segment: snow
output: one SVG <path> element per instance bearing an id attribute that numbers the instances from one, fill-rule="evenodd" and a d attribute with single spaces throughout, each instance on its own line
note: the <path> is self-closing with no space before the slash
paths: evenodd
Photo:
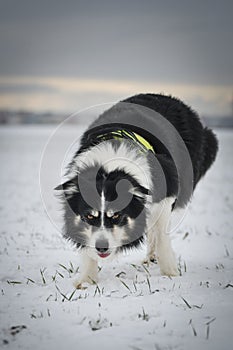
<path id="1" fill-rule="evenodd" d="M 43 179 L 49 179 L 53 160 L 69 139 L 69 135 L 80 135 L 82 128 L 71 126 L 67 128 L 63 142 L 62 138 L 53 149 L 50 166 L 40 163 L 46 142 L 53 131 L 53 126 L 7 126 L 0 129 L 1 194 L 0 211 L 0 271 L 1 288 L 0 295 L 0 344 L 3 349 L 63 349 L 67 348 L 88 349 L 96 348 L 107 349 L 192 349 L 230 349 L 232 345 L 233 289 L 233 253 L 232 236 L 233 226 L 232 217 L 233 203 L 232 158 L 233 132 L 226 130 L 216 130 L 220 143 L 220 149 L 216 163 L 197 187 L 194 197 L 178 227 L 171 232 L 173 246 L 180 264 L 181 276 L 175 278 L 161 277 L 156 263 L 148 267 L 140 265 L 145 255 L 145 248 L 124 255 L 108 264 L 104 264 L 100 272 L 98 285 L 90 286 L 85 290 L 75 290 L 72 284 L 79 265 L 79 255 L 72 245 L 63 239 L 59 230 L 53 223 L 57 216 L 56 198 L 50 195 L 45 199 L 47 215 L 40 194 L 39 176 L 40 166 L 42 167 L 42 186 L 48 188 Z M 59 181 L 59 175 L 51 181 Z M 55 215 L 50 221 L 48 217 Z"/>

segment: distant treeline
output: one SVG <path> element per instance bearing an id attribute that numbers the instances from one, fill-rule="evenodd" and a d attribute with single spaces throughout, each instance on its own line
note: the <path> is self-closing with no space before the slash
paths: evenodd
<path id="1" fill-rule="evenodd" d="M 59 114 L 47 112 L 45 113 L 39 113 L 23 111 L 14 111 L 0 110 L 0 124 L 57 124 L 67 119 L 70 113 Z M 233 116 L 203 116 L 202 119 L 205 125 L 215 128 L 233 128 Z M 87 124 L 93 120 L 93 115 L 89 115 L 81 116 L 81 115 L 69 121 L 75 123 Z"/>
<path id="2" fill-rule="evenodd" d="M 68 113 L 61 114 L 48 112 L 42 113 L 31 112 L 25 111 L 12 111 L 0 110 L 0 124 L 54 124 L 58 124 L 62 122 L 67 119 L 71 115 Z M 83 116 L 78 116 L 69 121 L 70 122 L 83 123 L 87 123 L 90 118 L 88 117 L 90 116 L 85 115 L 85 119 Z"/>

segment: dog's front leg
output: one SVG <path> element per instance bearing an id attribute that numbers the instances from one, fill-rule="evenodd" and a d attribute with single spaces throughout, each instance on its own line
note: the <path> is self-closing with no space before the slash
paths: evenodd
<path id="1" fill-rule="evenodd" d="M 98 274 L 98 265 L 97 261 L 90 257 L 85 250 L 81 252 L 81 262 L 80 275 L 78 279 L 74 282 L 74 286 L 78 289 L 82 289 L 84 288 L 82 284 L 86 282 L 90 284 L 93 284 L 97 282 Z"/>
<path id="2" fill-rule="evenodd" d="M 149 264 L 151 262 L 155 263 L 156 261 L 156 257 L 155 250 L 156 244 L 155 240 L 156 236 L 154 229 L 153 228 L 149 230 L 148 229 L 147 236 L 147 252 L 146 259 L 143 260 L 143 264 Z"/>
<path id="3" fill-rule="evenodd" d="M 143 262 L 143 264 L 148 264 L 151 262 L 156 262 L 156 255 L 155 251 L 156 245 L 156 239 L 155 224 L 155 220 L 157 213 L 158 208 L 158 204 L 156 203 L 155 203 L 151 205 L 150 210 L 150 214 L 147 219 L 147 234 L 146 232 L 147 240 L 147 253 L 146 258 Z"/>
<path id="4" fill-rule="evenodd" d="M 155 239 L 156 247 L 156 254 L 161 273 L 161 274 L 169 276 L 176 276 L 179 274 L 178 272 L 176 260 L 175 255 L 172 248 L 170 238 L 167 230 L 170 220 L 173 200 L 168 198 L 164 200 L 164 206 L 162 212 L 159 217 L 155 225 L 156 233 L 156 241 Z"/>

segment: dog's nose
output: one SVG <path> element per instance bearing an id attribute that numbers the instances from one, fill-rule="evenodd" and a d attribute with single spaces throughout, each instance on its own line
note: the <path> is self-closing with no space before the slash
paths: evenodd
<path id="1" fill-rule="evenodd" d="M 103 253 L 107 252 L 109 248 L 109 245 L 108 240 L 104 239 L 98 239 L 95 244 L 95 247 L 98 252 Z"/>

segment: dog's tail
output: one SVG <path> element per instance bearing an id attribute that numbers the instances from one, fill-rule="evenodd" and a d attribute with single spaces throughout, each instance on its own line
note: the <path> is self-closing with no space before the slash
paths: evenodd
<path id="1" fill-rule="evenodd" d="M 204 176 L 207 170 L 208 170 L 215 160 L 218 150 L 218 141 L 216 136 L 211 129 L 210 129 L 206 127 L 204 128 L 203 137 L 203 152 L 204 158 L 202 163 L 201 176 Z"/>

